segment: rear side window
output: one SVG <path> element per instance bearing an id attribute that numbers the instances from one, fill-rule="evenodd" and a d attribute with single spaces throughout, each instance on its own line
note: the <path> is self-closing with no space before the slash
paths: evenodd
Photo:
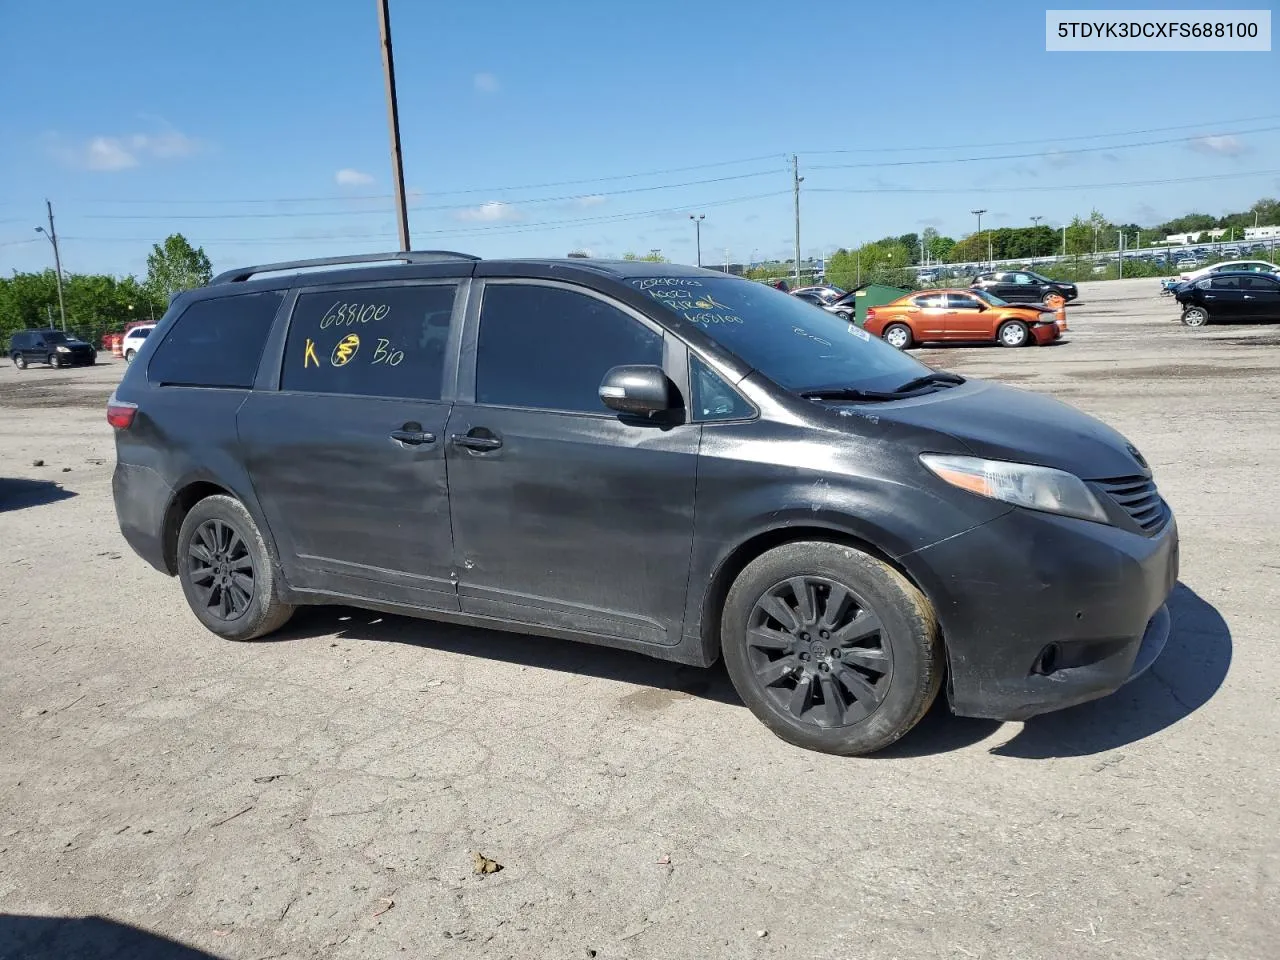
<path id="1" fill-rule="evenodd" d="M 484 291 L 477 348 L 476 401 L 483 404 L 611 414 L 599 398 L 598 387 L 610 367 L 626 364 L 662 365 L 663 337 L 621 310 L 587 294 L 541 285 L 491 284 Z"/>
<path id="2" fill-rule="evenodd" d="M 290 324 L 280 388 L 290 391 L 438 401 L 441 396 L 445 354 L 457 285 L 449 284 L 349 287 L 334 291 L 303 293 L 298 298 Z"/>
<path id="3" fill-rule="evenodd" d="M 1227 289 L 1234 290 L 1240 288 L 1240 278 L 1235 276 L 1227 275 L 1229 276 L 1216 276 L 1211 279 L 1211 285 L 1213 289 Z"/>
<path id="4" fill-rule="evenodd" d="M 266 292 L 198 300 L 188 306 L 171 327 L 155 351 L 148 369 L 149 381 L 163 385 L 248 389 L 252 387 L 264 346 L 283 296 L 281 291 Z"/>

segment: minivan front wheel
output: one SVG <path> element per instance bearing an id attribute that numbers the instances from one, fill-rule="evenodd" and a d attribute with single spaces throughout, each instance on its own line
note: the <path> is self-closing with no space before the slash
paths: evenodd
<path id="1" fill-rule="evenodd" d="M 179 578 L 189 606 L 204 626 L 223 638 L 240 641 L 256 639 L 279 629 L 292 616 L 294 608 L 280 599 L 274 564 L 261 534 L 248 511 L 237 499 L 223 495 L 214 495 L 198 502 L 184 518 L 178 535 L 177 556 Z"/>
<path id="2" fill-rule="evenodd" d="M 20 353 L 14 353 L 12 357 L 12 361 L 15 367 L 19 370 L 25 370 L 27 367 L 27 361 L 24 355 Z"/>
<path id="3" fill-rule="evenodd" d="M 725 663 L 736 690 L 750 710 L 779 737 L 801 747 L 838 755 L 861 755 L 884 749 L 909 731 L 927 711 L 940 689 L 944 660 L 937 620 L 926 598 L 894 568 L 852 547 L 817 541 L 786 544 L 769 551 L 747 565 L 731 587 L 722 616 L 721 639 Z"/>

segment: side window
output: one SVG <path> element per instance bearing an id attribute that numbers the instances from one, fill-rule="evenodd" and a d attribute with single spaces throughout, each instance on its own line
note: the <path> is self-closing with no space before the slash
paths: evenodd
<path id="1" fill-rule="evenodd" d="M 274 319 L 283 298 L 283 292 L 273 291 L 197 300 L 189 305 L 170 328 L 154 353 L 148 369 L 148 378 L 153 383 L 165 385 L 248 389 L 252 387 L 263 349 Z"/>
<path id="2" fill-rule="evenodd" d="M 1031 277 L 1025 273 L 1016 273 L 1011 275 L 1012 282 L 1021 285 L 1031 284 L 1033 282 Z"/>
<path id="3" fill-rule="evenodd" d="M 1280 288 L 1275 280 L 1265 276 L 1253 276 L 1239 278 L 1239 283 L 1241 288 L 1258 292 L 1273 292 Z"/>
<path id="4" fill-rule="evenodd" d="M 976 310 L 980 306 L 976 298 L 960 294 L 951 293 L 946 295 L 948 307 L 953 310 L 965 310 L 969 309 Z"/>
<path id="5" fill-rule="evenodd" d="M 289 325 L 280 389 L 289 391 L 427 400 L 440 400 L 446 347 L 456 288 L 452 283 L 450 284 L 350 287 L 337 290 L 300 293 Z"/>
<path id="6" fill-rule="evenodd" d="M 1219 276 L 1212 277 L 1211 282 L 1212 289 L 1235 290 L 1240 288 L 1240 278 L 1235 276 Z"/>
<path id="7" fill-rule="evenodd" d="M 698 421 L 744 420 L 754 417 L 756 413 L 753 407 L 704 362 L 691 353 L 689 359 L 693 417 Z"/>
<path id="8" fill-rule="evenodd" d="M 944 305 L 944 299 L 942 294 L 929 294 L 915 297 L 911 302 L 916 306 L 922 308 L 942 308 Z"/>
<path id="9" fill-rule="evenodd" d="M 484 290 L 477 345 L 476 402 L 485 404 L 611 414 L 598 397 L 598 387 L 609 368 L 624 364 L 662 364 L 663 338 L 619 309 L 583 293 L 543 285 L 490 283 Z"/>

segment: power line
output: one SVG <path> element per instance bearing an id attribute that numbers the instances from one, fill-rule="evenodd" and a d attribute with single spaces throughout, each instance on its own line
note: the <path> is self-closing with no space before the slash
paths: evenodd
<path id="1" fill-rule="evenodd" d="M 1084 184 L 1057 184 L 1053 185 L 935 188 L 886 187 L 866 188 L 811 188 L 812 192 L 848 194 L 914 193 L 929 194 L 949 194 L 1027 192 L 1098 189 L 1118 187 L 1129 187 L 1172 184 L 1269 176 L 1280 174 L 1280 170 L 1261 170 L 1177 178 L 1170 178 L 1130 181 L 1120 181 Z"/>
<path id="2" fill-rule="evenodd" d="M 893 153 L 956 149 L 973 149 L 987 147 L 1019 146 L 1041 143 L 1048 144 L 1141 135 L 1177 130 L 1196 129 L 1205 127 L 1202 122 L 1109 133 L 1090 134 L 1036 139 L 1001 141 L 987 141 L 975 143 L 905 147 L 836 149 L 805 151 L 801 152 L 812 156 L 838 154 Z M 1280 119 L 1280 114 L 1218 121 L 1222 125 L 1260 122 Z"/>
<path id="3" fill-rule="evenodd" d="M 877 168 L 890 167 L 932 165 L 1043 157 L 1047 151 L 1037 151 L 1032 153 L 1024 153 L 952 158 L 936 158 L 916 160 L 890 161 L 870 163 L 816 165 L 810 169 L 820 170 Z M 1185 142 L 1197 138 L 1178 137 L 1173 138 L 1094 147 L 1084 147 L 1049 151 L 1051 155 L 1077 154 L 1110 151 Z M 1215 134 L 1215 136 L 1222 136 L 1276 131 L 1280 126 L 1273 126 Z"/>
<path id="4" fill-rule="evenodd" d="M 383 212 L 378 210 L 315 210 L 309 211 L 290 211 L 274 213 L 200 214 L 82 214 L 80 219 L 128 221 L 281 219 L 285 218 L 349 216 L 366 216 Z M 775 175 L 779 171 L 768 170 L 671 184 L 650 185 L 597 193 L 521 199 L 509 201 L 494 200 L 489 203 L 530 204 L 579 201 L 721 183 Z M 448 205 L 423 205 L 411 207 L 412 211 L 452 211 L 468 209 L 470 204 L 452 204 Z"/>
<path id="5" fill-rule="evenodd" d="M 611 182 L 660 176 L 781 159 L 781 154 L 764 155 L 669 168 L 652 171 L 528 184 L 471 188 L 448 191 L 425 191 L 434 197 L 466 196 Z M 351 195 L 335 194 L 326 196 L 229 199 L 225 198 L 200 200 L 167 198 L 163 199 L 84 199 L 70 201 L 85 204 L 261 204 L 377 200 L 391 199 L 392 194 L 373 194 Z"/>
<path id="6" fill-rule="evenodd" d="M 524 222 L 520 221 L 497 223 L 490 226 L 461 226 L 456 228 L 428 231 L 414 231 L 417 236 L 472 236 L 477 237 L 518 233 L 539 229 L 594 225 L 643 219 L 666 214 L 686 214 L 686 205 L 589 217 Z M 200 238 L 200 244 L 223 243 L 306 243 L 317 241 L 349 241 L 394 238 L 395 234 L 381 233 L 278 237 L 230 237 Z M 699 207 L 711 208 L 789 195 L 789 190 L 772 192 L 697 203 Z M 76 236 L 62 239 L 79 242 L 104 242 L 153 243 L 154 237 L 122 237 Z"/>

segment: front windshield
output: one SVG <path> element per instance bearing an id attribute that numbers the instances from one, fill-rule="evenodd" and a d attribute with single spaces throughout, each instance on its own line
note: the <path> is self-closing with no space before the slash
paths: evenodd
<path id="1" fill-rule="evenodd" d="M 1004 306 L 1009 305 L 1008 302 L 982 289 L 973 289 L 969 292 L 988 303 L 994 306 Z"/>
<path id="2" fill-rule="evenodd" d="M 630 281 L 635 288 L 692 324 L 753 368 L 783 387 L 796 392 L 813 389 L 844 387 L 873 390 L 892 390 L 907 381 L 929 372 L 929 368 L 836 315 L 814 309 L 811 304 L 760 283 L 742 279 L 684 276 L 635 278 Z"/>

